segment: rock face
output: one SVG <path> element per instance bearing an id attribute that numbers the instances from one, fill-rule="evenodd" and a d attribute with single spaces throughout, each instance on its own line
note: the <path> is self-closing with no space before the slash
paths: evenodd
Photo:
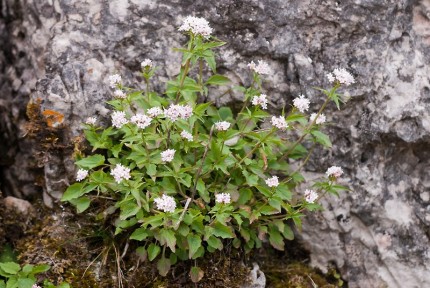
<path id="1" fill-rule="evenodd" d="M 302 93 L 310 96 L 315 111 L 323 99 L 312 87 L 326 85 L 325 72 L 337 67 L 346 67 L 356 76 L 357 84 L 347 92 L 352 98 L 342 111 L 327 110 L 328 119 L 333 125 L 329 128 L 334 144 L 333 152 L 319 151 L 315 161 L 306 166 L 311 176 L 322 174 L 329 165 L 343 166 L 346 173 L 345 181 L 353 190 L 337 199 L 328 198 L 324 203 L 325 211 L 307 218 L 301 238 L 311 251 L 312 263 L 323 269 L 332 261 L 338 266 L 351 287 L 430 287 L 430 204 L 430 153 L 428 149 L 430 130 L 430 68 L 430 0 L 318 0 L 224 0 L 209 2 L 202 0 L 189 1 L 121 0 L 103 1 L 29 0 L 25 1 L 1 0 L 0 41 L 5 44 L 0 52 L 0 132 L 6 136 L 0 143 L 2 191 L 19 197 L 35 195 L 34 182 L 41 184 L 47 204 L 58 198 L 74 175 L 71 154 L 72 138 L 79 134 L 80 124 L 86 117 L 96 115 L 102 119 L 109 113 L 103 102 L 111 97 L 107 82 L 107 75 L 119 72 L 128 84 L 139 82 L 138 69 L 143 58 L 150 58 L 160 67 L 154 81 L 159 84 L 179 72 L 178 55 L 170 48 L 180 46 L 185 38 L 176 32 L 182 18 L 190 14 L 206 17 L 215 29 L 215 34 L 230 43 L 220 51 L 219 70 L 238 82 L 249 82 L 245 64 L 254 59 L 265 59 L 275 71 L 263 85 L 278 108 L 290 104 L 292 99 Z M 24 127 L 27 102 L 37 108 L 39 98 L 42 111 L 52 111 L 63 116 L 67 132 L 50 131 L 55 135 L 69 135 L 66 142 L 53 144 L 69 148 L 43 154 L 34 143 L 47 140 L 20 139 L 29 126 Z M 218 104 L 230 103 L 240 96 L 232 94 L 215 99 Z M 163 85 L 154 87 L 161 90 Z"/>

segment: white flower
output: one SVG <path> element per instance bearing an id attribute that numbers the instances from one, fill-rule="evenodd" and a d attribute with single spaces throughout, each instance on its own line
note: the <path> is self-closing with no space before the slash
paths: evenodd
<path id="1" fill-rule="evenodd" d="M 122 79 L 120 75 L 119 74 L 116 74 L 109 76 L 110 87 L 112 88 L 116 88 L 117 85 L 121 83 Z"/>
<path id="2" fill-rule="evenodd" d="M 113 93 L 115 98 L 121 99 L 125 99 L 127 97 L 126 92 L 125 94 L 122 90 L 118 89 L 113 92 L 115 93 Z"/>
<path id="3" fill-rule="evenodd" d="M 215 197 L 216 199 L 214 200 L 218 203 L 220 203 L 229 204 L 231 201 L 231 197 L 229 193 L 218 193 L 220 194 L 216 194 Z"/>
<path id="4" fill-rule="evenodd" d="M 153 63 L 152 60 L 148 59 L 143 59 L 145 60 L 141 62 L 141 67 L 143 68 L 147 67 L 151 68 L 153 67 Z"/>
<path id="5" fill-rule="evenodd" d="M 184 119 L 191 117 L 193 111 L 191 106 L 187 105 L 179 105 L 171 104 L 168 109 L 165 109 L 164 112 L 165 116 L 173 122 L 179 119 L 179 118 Z"/>
<path id="6" fill-rule="evenodd" d="M 125 179 L 126 180 L 130 179 L 131 175 L 130 174 L 130 169 L 120 164 L 116 164 L 115 168 L 111 170 L 110 174 L 112 175 L 117 183 L 119 183 L 123 180 Z"/>
<path id="7" fill-rule="evenodd" d="M 135 124 L 141 129 L 143 129 L 147 127 L 151 124 L 152 118 L 146 115 L 137 113 L 139 114 L 137 114 L 131 117 L 131 122 Z"/>
<path id="8" fill-rule="evenodd" d="M 272 176 L 274 177 L 268 178 L 269 179 L 265 180 L 266 184 L 270 187 L 277 187 L 279 184 L 278 177 L 276 176 Z"/>
<path id="9" fill-rule="evenodd" d="M 151 117 L 153 117 L 153 118 L 158 116 L 159 115 L 163 114 L 163 112 L 161 108 L 159 107 L 153 107 L 149 109 L 148 109 L 146 113 Z"/>
<path id="10" fill-rule="evenodd" d="M 95 125 L 97 121 L 97 118 L 95 117 L 88 117 L 85 122 L 85 124 L 90 125 Z"/>
<path id="11" fill-rule="evenodd" d="M 41 286 L 36 285 L 38 284 L 34 284 L 33 283 L 32 288 L 41 288 Z"/>
<path id="12" fill-rule="evenodd" d="M 322 124 L 326 122 L 326 116 L 324 114 L 320 114 L 317 119 L 315 123 L 318 124 Z M 313 122 L 315 119 L 317 115 L 317 113 L 312 113 L 310 117 L 310 122 Z"/>
<path id="13" fill-rule="evenodd" d="M 176 207 L 176 203 L 173 197 L 163 194 L 163 196 L 158 198 L 155 198 L 154 201 L 158 210 L 163 210 L 161 211 L 173 213 Z"/>
<path id="14" fill-rule="evenodd" d="M 335 68 L 332 73 L 328 73 L 327 76 L 328 79 L 330 83 L 334 82 L 335 78 L 341 84 L 348 86 L 355 83 L 355 79 L 354 78 L 346 69 L 342 68 Z"/>
<path id="15" fill-rule="evenodd" d="M 81 181 L 87 177 L 89 172 L 87 171 L 89 170 L 80 169 L 78 171 L 77 170 L 76 181 L 80 182 Z"/>
<path id="16" fill-rule="evenodd" d="M 332 177 L 336 178 L 340 177 L 343 173 L 343 171 L 341 167 L 335 166 L 331 166 L 333 167 L 328 168 L 326 172 L 327 177 Z"/>
<path id="17" fill-rule="evenodd" d="M 277 128 L 281 130 L 286 130 L 288 127 L 288 125 L 284 117 L 282 116 L 278 116 L 280 117 L 273 116 L 271 120 L 271 124 Z"/>
<path id="18" fill-rule="evenodd" d="M 254 61 L 251 61 L 248 65 L 249 68 L 258 74 L 263 75 L 268 75 L 272 72 L 268 64 L 265 62 L 261 60 L 258 60 L 258 64 L 255 64 Z"/>
<path id="19" fill-rule="evenodd" d="M 309 109 L 309 105 L 310 103 L 309 99 L 305 98 L 304 95 L 300 95 L 299 97 L 294 99 L 293 102 L 294 106 L 301 112 L 303 113 Z"/>
<path id="20" fill-rule="evenodd" d="M 228 130 L 231 125 L 232 124 L 226 121 L 220 121 L 215 123 L 215 129 L 219 131 L 224 131 Z"/>
<path id="21" fill-rule="evenodd" d="M 188 140 L 189 141 L 193 141 L 193 135 L 190 133 L 186 131 L 182 131 L 180 135 L 181 135 L 181 137 Z"/>
<path id="22" fill-rule="evenodd" d="M 177 151 L 173 149 L 168 149 L 162 152 L 161 153 L 161 157 L 162 161 L 167 162 L 171 162 L 173 160 L 175 152 Z"/>
<path id="23" fill-rule="evenodd" d="M 317 200 L 318 199 L 318 195 L 314 190 L 306 189 L 304 193 L 306 202 L 310 203 L 314 203 L 316 199 Z"/>
<path id="24" fill-rule="evenodd" d="M 199 34 L 205 37 L 207 37 L 211 35 L 213 31 L 213 29 L 209 26 L 209 22 L 206 19 L 198 17 L 197 17 L 190 16 L 186 17 L 182 25 L 180 26 L 178 30 L 181 31 L 187 32 L 189 31 L 193 33 L 194 34 Z"/>
<path id="25" fill-rule="evenodd" d="M 267 99 L 267 95 L 263 94 L 259 95 L 261 96 L 254 96 L 252 100 L 252 104 L 255 106 L 260 105 L 262 109 L 267 109 L 267 104 L 268 100 Z"/>
<path id="26" fill-rule="evenodd" d="M 112 125 L 113 127 L 120 128 L 124 125 L 128 123 L 129 121 L 126 119 L 125 112 L 121 111 L 116 111 L 111 114 Z"/>

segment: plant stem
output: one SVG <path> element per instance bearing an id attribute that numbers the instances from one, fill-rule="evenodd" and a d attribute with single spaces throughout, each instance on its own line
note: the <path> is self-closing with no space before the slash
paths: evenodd
<path id="1" fill-rule="evenodd" d="M 196 188 L 204 163 L 205 159 L 206 159 L 209 148 L 209 147 L 211 143 L 214 127 L 215 126 L 212 126 L 210 132 L 208 143 L 205 148 L 204 153 L 201 160 L 201 164 L 197 172 L 195 177 L 195 181 L 192 192 L 191 199 L 194 200 L 194 197 L 196 192 Z"/>
<path id="2" fill-rule="evenodd" d="M 293 177 L 293 175 L 301 170 L 306 164 L 309 160 L 311 155 L 312 154 L 315 147 L 316 147 L 316 143 L 315 142 L 309 151 L 307 156 L 300 166 L 292 173 L 291 172 L 291 176 L 280 182 L 282 183 L 286 183 L 290 181 Z"/>

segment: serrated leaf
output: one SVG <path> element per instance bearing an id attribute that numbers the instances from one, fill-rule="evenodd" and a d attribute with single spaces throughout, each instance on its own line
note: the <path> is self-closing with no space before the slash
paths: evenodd
<path id="1" fill-rule="evenodd" d="M 139 228 L 138 228 L 131 234 L 129 238 L 130 240 L 134 240 L 141 241 L 145 239 L 149 236 L 148 229 L 141 227 Z"/>
<path id="2" fill-rule="evenodd" d="M 85 211 L 90 205 L 91 201 L 89 198 L 84 196 L 79 198 L 70 200 L 70 204 L 71 203 L 76 207 L 77 211 L 77 213 L 81 213 Z"/>
<path id="3" fill-rule="evenodd" d="M 175 252 L 176 248 L 176 239 L 175 234 L 172 230 L 164 229 L 160 232 L 161 239 L 162 239 L 161 243 L 164 245 L 165 243 L 170 248 L 173 253 Z"/>
<path id="4" fill-rule="evenodd" d="M 213 226 L 213 234 L 218 237 L 225 238 L 234 238 L 235 236 L 234 232 L 232 231 L 231 227 L 226 226 L 218 222 L 216 222 Z"/>
<path id="5" fill-rule="evenodd" d="M 316 141 L 324 146 L 329 148 L 332 147 L 332 144 L 329 137 L 325 134 L 317 130 L 313 130 L 311 133 L 315 138 Z"/>
<path id="6" fill-rule="evenodd" d="M 165 276 L 166 276 L 169 271 L 171 266 L 170 259 L 163 257 L 162 257 L 158 260 L 157 265 L 157 269 L 160 275 L 164 277 Z"/>
<path id="7" fill-rule="evenodd" d="M 193 283 L 197 283 L 198 282 L 202 279 L 204 275 L 204 271 L 200 268 L 196 266 L 195 266 L 191 268 L 190 273 L 190 277 Z"/>
<path id="8" fill-rule="evenodd" d="M 21 269 L 20 265 L 14 262 L 7 262 L 5 263 L 0 263 L 0 268 L 5 272 L 9 274 L 10 274 L 14 275 L 18 273 Z"/>
<path id="9" fill-rule="evenodd" d="M 189 258 L 191 259 L 197 251 L 201 245 L 201 238 L 198 236 L 194 234 L 192 234 L 187 237 L 187 241 L 189 248 Z"/>
<path id="10" fill-rule="evenodd" d="M 104 156 L 99 154 L 95 154 L 87 157 L 80 160 L 76 161 L 76 165 L 77 165 L 82 168 L 88 169 L 92 169 L 99 166 L 104 164 L 105 160 L 105 158 Z"/>
<path id="11" fill-rule="evenodd" d="M 211 76 L 206 82 L 206 84 L 211 85 L 223 85 L 227 84 L 231 82 L 229 78 L 225 76 L 216 74 L 216 75 Z"/>
<path id="12" fill-rule="evenodd" d="M 33 284 L 35 284 L 36 281 L 34 279 L 26 278 L 21 278 L 21 276 L 18 280 L 17 284 L 18 286 L 16 287 L 21 288 L 32 288 Z"/>
<path id="13" fill-rule="evenodd" d="M 273 247 L 278 250 L 283 251 L 284 249 L 284 239 L 280 233 L 275 227 L 271 227 L 269 231 L 269 241 L 272 247 Z"/>
<path id="14" fill-rule="evenodd" d="M 147 250 L 148 252 L 148 259 L 151 261 L 155 259 L 157 257 L 161 250 L 161 248 L 157 245 L 153 243 L 151 243 L 148 248 Z"/>

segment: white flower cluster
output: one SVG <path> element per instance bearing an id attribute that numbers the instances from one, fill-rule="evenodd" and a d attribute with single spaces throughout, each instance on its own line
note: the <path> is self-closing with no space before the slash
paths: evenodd
<path id="1" fill-rule="evenodd" d="M 304 193 L 306 202 L 310 203 L 314 203 L 316 199 L 317 200 L 318 199 L 318 195 L 314 190 L 306 189 Z"/>
<path id="2" fill-rule="evenodd" d="M 95 125 L 97 121 L 97 118 L 95 117 L 88 117 L 85 122 L 85 124 L 90 125 Z"/>
<path id="3" fill-rule="evenodd" d="M 218 193 L 220 194 L 216 194 L 215 196 L 216 200 L 215 198 L 216 203 L 220 203 L 229 204 L 231 201 L 231 197 L 229 193 Z"/>
<path id="4" fill-rule="evenodd" d="M 327 177 L 332 177 L 336 178 L 340 177 L 343 173 L 343 171 L 341 167 L 335 166 L 331 166 L 333 167 L 328 168 L 326 172 Z"/>
<path id="5" fill-rule="evenodd" d="M 215 125 L 215 129 L 219 131 L 224 131 L 228 130 L 231 125 L 232 124 L 226 121 L 219 121 L 214 124 Z"/>
<path id="6" fill-rule="evenodd" d="M 270 187 L 277 187 L 279 184 L 278 177 L 276 176 L 272 176 L 274 177 L 268 178 L 269 179 L 265 180 L 266 184 Z"/>
<path id="7" fill-rule="evenodd" d="M 179 119 L 179 118 L 184 119 L 188 119 L 192 114 L 192 107 L 188 105 L 179 105 L 171 104 L 169 108 L 164 110 L 164 115 L 173 122 Z"/>
<path id="8" fill-rule="evenodd" d="M 76 181 L 80 182 L 81 181 L 87 177 L 89 172 L 87 171 L 89 170 L 80 169 L 78 171 L 77 170 Z"/>
<path id="9" fill-rule="evenodd" d="M 33 284 L 31 288 L 42 288 L 42 287 L 36 284 Z"/>
<path id="10" fill-rule="evenodd" d="M 268 100 L 267 99 L 267 95 L 263 94 L 259 95 L 261 96 L 254 96 L 252 100 L 252 104 L 255 106 L 260 105 L 262 109 L 267 109 L 267 104 Z"/>
<path id="11" fill-rule="evenodd" d="M 141 67 L 143 68 L 147 67 L 151 68 L 153 67 L 153 63 L 152 60 L 148 59 L 143 59 L 145 60 L 141 62 Z"/>
<path id="12" fill-rule="evenodd" d="M 121 111 L 114 111 L 111 116 L 112 124 L 113 127 L 120 128 L 124 125 L 128 123 L 129 122 L 126 118 L 125 112 Z"/>
<path id="13" fill-rule="evenodd" d="M 326 122 L 326 116 L 324 114 L 320 114 L 317 119 L 315 123 L 318 124 L 322 124 Z M 317 115 L 317 113 L 312 113 L 310 117 L 310 122 L 313 122 L 315 119 Z"/>
<path id="14" fill-rule="evenodd" d="M 187 32 L 191 32 L 196 35 L 199 34 L 205 37 L 207 37 L 211 35 L 213 31 L 213 29 L 209 26 L 209 22 L 205 19 L 200 17 L 187 16 L 189 17 L 186 17 L 183 23 L 179 28 L 178 30 L 180 31 Z"/>
<path id="15" fill-rule="evenodd" d="M 294 99 L 293 101 L 293 105 L 301 112 L 303 113 L 309 109 L 309 105 L 310 103 L 309 99 L 305 98 L 305 96 L 304 95 L 300 95 L 299 97 Z"/>
<path id="16" fill-rule="evenodd" d="M 175 149 L 168 149 L 162 152 L 161 153 L 161 158 L 163 162 L 171 162 L 173 160 L 174 156 L 174 155 L 176 151 Z"/>
<path id="17" fill-rule="evenodd" d="M 125 179 L 126 180 L 130 179 L 131 175 L 130 174 L 130 169 L 120 164 L 116 164 L 115 168 L 111 170 L 111 172 L 110 174 L 114 177 L 115 181 L 119 184 L 121 181 Z"/>
<path id="18" fill-rule="evenodd" d="M 117 85 L 121 84 L 122 79 L 120 75 L 119 74 L 115 74 L 110 76 L 109 75 L 109 79 L 110 87 L 112 88 L 116 88 Z"/>
<path id="19" fill-rule="evenodd" d="M 151 124 L 152 118 L 148 116 L 143 114 L 138 113 L 130 118 L 131 122 L 137 125 L 138 128 L 143 129 L 147 127 Z"/>
<path id="20" fill-rule="evenodd" d="M 278 116 L 280 117 L 273 116 L 271 120 L 271 124 L 275 127 L 281 130 L 286 130 L 288 127 L 288 125 L 284 117 L 282 116 Z"/>
<path id="21" fill-rule="evenodd" d="M 258 60 L 258 64 L 255 64 L 254 61 L 251 61 L 247 66 L 252 70 L 258 74 L 263 75 L 268 75 L 272 73 L 272 72 L 268 64 L 265 62 L 261 60 Z"/>
<path id="22" fill-rule="evenodd" d="M 115 93 L 113 93 L 115 98 L 121 99 L 125 99 L 127 97 L 126 92 L 125 94 L 122 90 L 118 89 L 113 92 Z"/>
<path id="23" fill-rule="evenodd" d="M 328 73 L 327 76 L 328 79 L 330 83 L 333 83 L 336 79 L 341 84 L 348 86 L 355 83 L 355 79 L 354 78 L 346 69 L 342 68 L 335 68 L 332 73 Z"/>
<path id="24" fill-rule="evenodd" d="M 181 135 L 181 137 L 188 140 L 189 141 L 193 141 L 193 135 L 190 133 L 186 131 L 182 131 L 180 135 Z"/>
<path id="25" fill-rule="evenodd" d="M 163 114 L 163 112 L 161 108 L 159 107 L 153 107 L 149 109 L 148 109 L 146 113 L 151 117 L 153 117 L 153 118 Z"/>
<path id="26" fill-rule="evenodd" d="M 163 194 L 163 196 L 158 198 L 155 198 L 154 201 L 158 210 L 163 210 L 161 211 L 173 213 L 176 207 L 176 203 L 173 197 Z"/>

